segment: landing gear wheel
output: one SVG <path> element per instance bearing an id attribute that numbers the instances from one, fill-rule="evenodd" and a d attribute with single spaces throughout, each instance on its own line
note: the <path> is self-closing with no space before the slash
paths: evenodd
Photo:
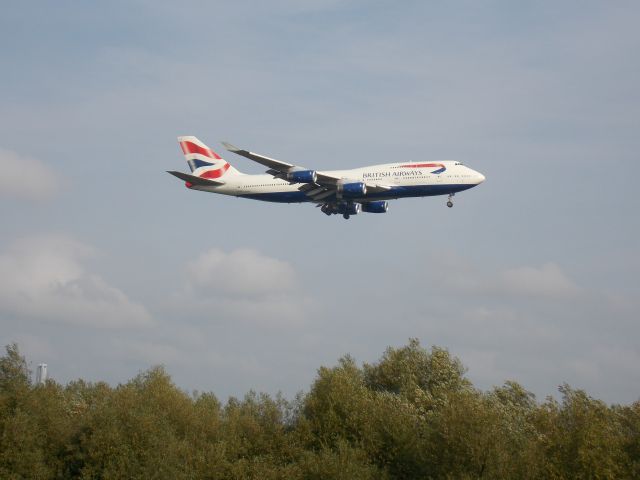
<path id="1" fill-rule="evenodd" d="M 453 207 L 453 202 L 449 201 L 448 200 L 446 204 L 449 208 Z"/>
<path id="2" fill-rule="evenodd" d="M 346 221 L 347 220 L 350 218 L 350 215 L 345 213 L 344 215 L 343 213 L 343 217 Z"/>

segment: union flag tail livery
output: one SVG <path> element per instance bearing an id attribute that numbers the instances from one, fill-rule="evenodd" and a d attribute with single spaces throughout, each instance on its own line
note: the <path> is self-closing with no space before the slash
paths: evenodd
<path id="1" fill-rule="evenodd" d="M 240 173 L 219 155 L 194 136 L 180 136 L 178 141 L 186 160 L 193 175 L 201 178 L 210 179 L 217 179 L 226 175 L 232 175 Z"/>
<path id="2" fill-rule="evenodd" d="M 192 174 L 175 171 L 167 172 L 186 182 L 186 186 L 190 189 L 265 201 L 285 203 L 314 202 L 326 215 L 341 214 L 346 219 L 361 212 L 374 213 L 386 213 L 389 200 L 401 198 L 448 195 L 447 206 L 453 207 L 452 197 L 457 193 L 475 187 L 485 180 L 484 175 L 456 161 L 446 160 L 422 162 L 405 162 L 376 165 L 348 170 L 330 171 L 317 171 L 245 150 L 223 142 L 228 151 L 247 158 L 267 167 L 266 173 L 259 175 L 242 174 L 194 136 L 180 136 L 178 140 Z"/>

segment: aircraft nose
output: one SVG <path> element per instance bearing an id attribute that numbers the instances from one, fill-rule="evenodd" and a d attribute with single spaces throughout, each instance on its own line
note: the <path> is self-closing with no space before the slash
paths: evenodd
<path id="1" fill-rule="evenodd" d="M 484 182 L 485 180 L 485 176 L 481 173 L 477 171 L 470 168 L 466 167 L 466 171 L 469 175 L 470 177 L 469 179 L 471 182 L 475 182 L 474 185 L 479 185 L 479 184 Z"/>

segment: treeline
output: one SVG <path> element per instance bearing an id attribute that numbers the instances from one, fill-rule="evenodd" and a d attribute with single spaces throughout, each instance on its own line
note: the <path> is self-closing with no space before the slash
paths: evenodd
<path id="1" fill-rule="evenodd" d="M 251 392 L 242 399 L 230 398 L 224 405 L 211 393 L 189 395 L 176 387 L 162 367 L 152 368 L 119 387 L 79 380 L 64 386 L 50 380 L 44 385 L 32 385 L 27 363 L 13 344 L 0 360 L 0 478 L 9 479 L 315 479 L 640 479 L 640 401 L 628 406 L 610 406 L 564 384 L 560 403 L 552 398 L 538 403 L 532 394 L 513 381 L 487 392 L 478 390 L 465 378 L 463 364 L 442 348 L 425 349 L 414 339 L 406 347 L 388 349 L 377 363 L 359 367 L 351 357 L 344 357 L 332 368 L 321 367 L 309 391 L 292 401 Z"/>

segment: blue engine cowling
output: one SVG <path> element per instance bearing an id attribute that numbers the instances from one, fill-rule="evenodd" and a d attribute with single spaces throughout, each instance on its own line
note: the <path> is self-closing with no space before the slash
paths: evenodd
<path id="1" fill-rule="evenodd" d="M 301 171 L 297 171 L 288 173 L 286 177 L 288 181 L 295 183 L 315 183 L 317 179 L 316 171 L 312 170 L 305 170 Z"/>
<path id="2" fill-rule="evenodd" d="M 373 213 L 386 213 L 388 209 L 388 201 L 374 201 L 372 202 L 362 203 L 362 212 Z"/>
<path id="3" fill-rule="evenodd" d="M 358 197 L 366 195 L 366 186 L 364 182 L 354 182 L 352 183 L 339 183 L 337 186 L 337 190 L 338 194 L 347 197 Z"/>

